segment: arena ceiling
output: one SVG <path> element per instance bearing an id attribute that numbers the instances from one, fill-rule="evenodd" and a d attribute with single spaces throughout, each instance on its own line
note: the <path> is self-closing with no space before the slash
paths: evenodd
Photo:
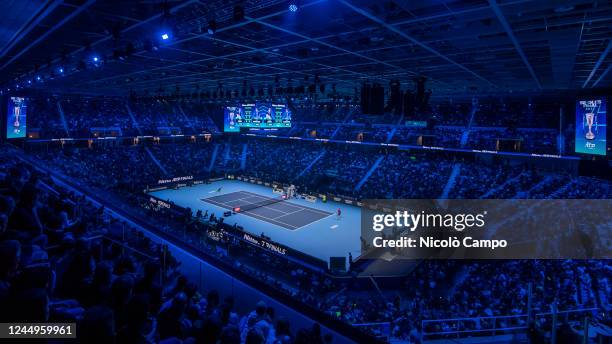
<path id="1" fill-rule="evenodd" d="M 201 92 L 221 88 L 228 90 L 255 89 L 320 84 L 331 90 L 334 84 L 339 92 L 350 95 L 365 81 L 387 84 L 394 79 L 400 80 L 404 89 L 413 87 L 413 79 L 422 76 L 427 77 L 427 86 L 436 94 L 496 93 L 558 89 L 576 89 L 612 86 L 612 2 L 580 0 L 553 1 L 503 0 L 301 0 L 295 13 L 289 10 L 290 1 L 266 0 L 190 0 L 186 1 L 130 0 L 99 1 L 93 0 L 13 0 L 0 3 L 3 17 L 0 34 L 0 81 L 3 93 L 16 87 L 97 94 L 126 94 L 132 90 L 138 93 Z M 236 5 L 244 11 L 243 19 L 235 18 Z M 213 34 L 207 30 L 217 24 Z M 169 39 L 160 39 L 165 32 Z"/>

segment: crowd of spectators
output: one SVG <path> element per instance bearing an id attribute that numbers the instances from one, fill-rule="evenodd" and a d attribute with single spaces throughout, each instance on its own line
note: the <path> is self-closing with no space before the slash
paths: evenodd
<path id="1" fill-rule="evenodd" d="M 245 174 L 272 181 L 294 183 L 313 192 L 328 192 L 368 198 L 434 198 L 440 196 L 455 163 L 462 167 L 448 196 L 452 198 L 549 197 L 592 197 L 610 198 L 612 191 L 610 184 L 600 180 L 595 183 L 589 178 L 550 173 L 526 167 L 458 160 L 442 155 L 422 155 L 405 152 L 388 152 L 372 150 L 359 150 L 307 142 L 287 143 L 280 141 L 253 138 L 234 142 L 154 145 L 149 148 L 163 166 L 180 175 L 190 175 L 193 168 L 200 169 L 209 165 L 215 144 L 219 145 L 219 155 L 227 148 L 240 152 L 246 144 L 247 154 Z M 206 221 L 193 222 L 190 214 L 166 216 L 162 213 L 149 213 L 164 229 L 185 235 L 186 240 L 201 243 L 221 259 L 231 258 L 241 270 L 277 288 L 281 292 L 309 305 L 313 305 L 330 316 L 355 324 L 370 322 L 390 322 L 390 331 L 396 338 L 418 338 L 421 320 L 460 316 L 471 317 L 491 315 L 506 315 L 525 310 L 524 292 L 507 295 L 501 293 L 506 286 L 501 281 L 517 284 L 524 290 L 529 282 L 538 283 L 527 275 L 517 275 L 516 270 L 525 272 L 530 262 L 515 262 L 506 268 L 501 262 L 498 269 L 504 273 L 487 280 L 487 295 L 481 295 L 471 287 L 485 281 L 479 280 L 486 271 L 491 275 L 496 263 L 484 270 L 482 263 L 468 263 L 460 269 L 450 263 L 431 262 L 407 276 L 406 281 L 419 281 L 418 287 L 396 289 L 389 298 L 372 297 L 347 282 L 333 282 L 323 275 L 269 253 L 263 252 L 235 240 L 202 243 L 202 233 L 207 232 L 196 226 L 220 226 L 218 218 L 205 214 Z M 47 163 L 87 185 L 95 186 L 127 197 L 126 202 L 146 204 L 146 200 L 134 201 L 134 194 L 143 188 L 143 182 L 153 182 L 164 175 L 141 146 L 125 147 L 65 149 L 61 152 L 37 153 Z M 608 268 L 606 264 L 595 262 L 599 267 L 593 274 L 595 282 L 582 295 L 589 295 L 604 282 L 600 282 Z M 383 156 L 380 165 L 358 192 L 354 188 L 377 158 Z M 320 160 L 301 178 L 296 178 L 318 155 Z M 463 282 L 455 282 L 457 271 L 465 271 Z M 176 161 L 193 161 L 193 157 L 200 157 L 203 162 L 176 164 Z M 568 310 L 577 304 L 564 302 L 568 297 L 563 295 L 563 307 Z M 591 297 L 588 305 L 597 305 L 604 299 Z M 456 325 L 439 323 L 435 329 L 452 328 Z M 552 301 L 541 301 L 542 310 Z M 452 286 L 454 292 L 440 296 Z M 234 153 L 229 160 L 241 160 Z M 135 174 L 134 166 L 142 167 Z M 328 178 L 332 184 L 321 183 Z M 223 165 L 215 165 L 215 169 L 222 169 Z M 577 266 L 589 263 L 575 262 Z M 599 291 L 610 294 L 608 289 Z M 230 250 L 227 245 L 236 246 Z"/>
<path id="2" fill-rule="evenodd" d="M 200 245 L 211 254 L 301 302 L 312 306 L 330 316 L 352 324 L 388 321 L 393 337 L 416 340 L 422 331 L 421 320 L 460 317 L 522 314 L 526 312 L 526 289 L 532 285 L 535 310 L 548 311 L 554 302 L 564 309 L 587 306 L 607 307 L 611 292 L 609 282 L 610 264 L 606 261 L 585 261 L 427 262 L 421 264 L 404 280 L 408 286 L 385 291 L 388 295 L 377 295 L 375 290 L 356 288 L 350 280 L 336 281 L 300 265 L 232 239 L 215 242 L 201 239 L 207 229 L 225 225 L 215 216 L 200 214 L 201 220 L 194 220 L 191 213 L 177 215 L 141 207 L 148 204 L 140 195 L 143 189 L 163 178 L 201 174 L 222 175 L 226 173 L 249 175 L 269 181 L 297 184 L 301 191 L 327 193 L 355 198 L 439 198 L 447 187 L 448 198 L 611 198 L 612 186 L 607 181 L 536 169 L 525 165 L 462 159 L 446 154 L 420 154 L 414 152 L 300 141 L 234 137 L 207 142 L 121 146 L 65 147 L 48 151 L 38 150 L 32 153 L 49 166 L 82 184 L 117 195 L 127 204 L 143 211 L 163 228 Z M 135 328 L 143 330 L 148 338 L 193 337 L 212 335 L 196 327 L 211 325 L 219 339 L 227 327 L 237 325 L 230 333 L 245 341 L 248 336 L 231 315 L 231 306 L 196 294 L 183 279 L 176 278 L 176 270 L 161 271 L 168 286 L 162 287 L 157 307 L 151 300 L 143 305 L 135 290 L 151 263 L 133 258 L 127 264 L 112 242 L 83 242 L 85 238 L 99 232 L 106 236 L 112 231 L 100 212 L 80 198 L 61 192 L 47 196 L 45 207 L 55 209 L 58 197 L 74 203 L 80 212 L 66 211 L 66 217 L 58 220 L 72 229 L 57 232 L 45 225 L 25 234 L 14 231 L 3 231 L 3 242 L 13 237 L 36 256 L 34 245 L 58 262 L 77 253 L 92 256 L 92 267 L 88 270 L 83 261 L 76 262 L 74 285 L 95 281 L 97 274 L 110 287 L 111 295 L 94 302 L 68 287 L 46 288 L 45 295 L 61 306 L 51 308 L 53 316 L 98 316 L 99 302 L 110 304 L 104 319 L 113 318 L 114 311 L 133 303 L 136 310 L 147 309 L 135 325 L 117 315 L 113 320 L 117 342 L 123 336 L 134 335 Z M 146 104 L 132 107 L 134 113 L 145 128 L 152 128 L 160 123 L 198 129 L 210 124 L 206 116 L 197 116 L 207 109 L 195 104 L 164 104 L 153 106 Z M 317 115 L 314 124 L 298 124 L 297 134 L 303 137 L 332 137 L 349 140 L 363 132 L 366 141 L 384 142 L 393 126 L 351 121 L 340 127 L 322 125 Z M 435 137 L 434 145 L 458 147 L 463 132 L 461 127 L 418 129 L 398 127 L 391 142 L 403 143 L 422 133 Z M 517 130 L 512 133 L 522 135 L 524 148 L 543 153 L 554 143 L 552 134 L 529 130 Z M 26 209 L 33 201 L 22 190 L 13 196 L 9 188 L 2 194 L 8 205 L 5 217 L 10 220 L 16 209 Z M 499 129 L 471 131 L 468 147 L 490 148 L 492 135 L 500 134 Z M 3 182 L 8 185 L 16 181 L 38 184 L 36 176 L 23 167 L 10 169 Z M 487 328 L 485 323 L 434 322 L 428 330 L 453 330 Z M 470 107 L 448 105 L 435 111 L 445 114 L 445 124 L 456 124 L 452 118 L 465 117 Z M 328 110 L 326 119 L 339 123 L 356 111 L 350 107 Z M 266 319 L 268 331 L 272 328 L 293 338 L 310 338 L 312 331 L 293 334 L 283 322 L 275 327 Z M 134 244 L 154 257 L 159 254 L 159 246 Z M 67 115 L 83 111 L 95 111 L 95 104 L 85 108 L 68 106 Z M 9 290 L 16 270 L 9 267 L 2 272 L 10 281 L 4 289 Z M 273 318 L 272 311 L 258 309 L 252 316 Z M 103 125 L 124 125 L 109 116 Z M 54 100 L 38 106 L 52 112 Z M 69 124 L 82 128 L 86 116 Z M 221 325 L 209 316 L 223 313 Z M 379 163 L 363 184 L 359 185 L 375 163 Z M 73 241 L 64 248 L 64 237 L 70 234 Z M 60 248 L 48 253 L 46 247 L 57 243 Z M 176 292 L 165 292 L 178 284 L 185 284 Z M 103 266 L 111 259 L 110 277 Z M 125 280 L 125 274 L 132 278 L 133 291 Z M 190 121 L 174 118 L 185 113 Z M 189 321 L 191 327 L 183 328 L 182 319 Z M 217 304 L 212 311 L 207 307 L 210 303 Z M 41 298 L 36 290 L 31 299 Z M 111 292 L 116 281 L 117 295 Z M 455 166 L 459 172 L 451 178 Z M 127 298 L 125 288 L 132 291 Z M 122 108 L 116 104 L 108 109 Z"/>
<path id="3" fill-rule="evenodd" d="M 140 145 L 93 145 L 88 148 L 78 148 L 66 145 L 62 150 L 36 150 L 37 155 L 59 167 L 68 174 L 80 178 L 93 185 L 128 190 L 141 190 L 148 185 L 153 185 L 160 179 L 189 175 L 204 176 L 222 176 L 227 173 L 241 174 L 281 183 L 298 185 L 303 192 L 327 193 L 359 199 L 372 198 L 438 198 L 449 181 L 452 168 L 457 164 L 460 170 L 451 182 L 447 198 L 540 198 L 569 196 L 573 198 L 588 197 L 605 198 L 610 196 L 608 189 L 610 183 L 603 181 L 595 183 L 584 177 L 571 177 L 569 173 L 547 171 L 523 164 L 510 164 L 506 161 L 485 163 L 477 159 L 459 158 L 444 152 L 436 154 L 391 150 L 366 146 L 360 147 L 344 144 L 330 144 L 293 140 L 287 141 L 259 138 L 232 138 L 227 140 L 221 140 Z"/>
<path id="4" fill-rule="evenodd" d="M 250 312 L 239 312 L 239 301 L 216 290 L 206 290 L 192 282 L 180 273 L 180 263 L 166 247 L 153 241 L 137 228 L 115 217 L 82 196 L 55 184 L 49 176 L 23 164 L 17 164 L 4 149 L 0 155 L 0 221 L 0 317 L 3 322 L 75 322 L 78 328 L 78 343 L 216 343 L 229 344 L 252 343 L 328 343 L 333 339 L 328 335 L 322 335 L 319 325 L 294 331 L 287 319 L 276 317 L 274 309 L 261 302 Z"/>
<path id="5" fill-rule="evenodd" d="M 472 128 L 469 133 L 469 139 L 467 142 L 467 147 L 477 149 L 493 151 L 513 151 L 526 153 L 549 154 L 558 154 L 559 150 L 557 142 L 559 134 L 558 130 L 550 129 L 523 129 L 509 130 L 505 128 Z"/>
<path id="6" fill-rule="evenodd" d="M 34 115 L 28 118 L 29 133 L 35 132 L 39 133 L 38 137 L 49 138 L 65 137 L 69 136 L 59 114 L 57 103 L 58 99 L 49 95 L 48 97 L 37 97 L 32 99 L 31 108 L 27 110 Z"/>
<path id="7" fill-rule="evenodd" d="M 439 198 L 451 172 L 453 161 L 442 157 L 428 156 L 411 154 L 407 152 L 387 153 L 378 167 L 363 185 L 359 191 L 363 198 L 413 199 L 426 198 Z"/>
<path id="8" fill-rule="evenodd" d="M 431 146 L 450 148 L 468 148 L 498 151 L 514 151 L 526 153 L 558 154 L 558 104 L 544 101 L 532 104 L 527 101 L 507 101 L 495 99 L 483 99 L 477 104 L 444 102 L 428 106 L 417 114 L 402 116 L 389 114 L 381 115 L 362 114 L 359 105 L 343 102 L 296 102 L 292 104 L 294 127 L 290 130 L 280 130 L 277 135 L 381 143 L 388 142 L 400 144 Z M 190 100 L 174 101 L 157 98 L 130 101 L 122 98 L 69 96 L 71 97 L 37 97 L 32 100 L 31 122 L 41 138 L 53 138 L 72 137 L 87 138 L 99 136 L 169 135 L 174 134 L 196 135 L 204 133 L 220 134 L 220 128 L 213 122 L 212 117 L 222 113 L 223 105 Z M 564 130 L 564 138 L 568 148 L 564 151 L 572 151 L 572 132 Z M 467 141 L 462 142 L 463 134 L 468 129 Z M 418 123 L 431 123 L 425 127 L 414 126 Z M 472 112 L 475 120 L 469 122 Z M 63 116 L 59 113 L 63 108 Z"/>
<path id="9" fill-rule="evenodd" d="M 122 133 L 116 136 L 133 136 L 138 134 L 133 128 L 131 119 L 128 115 L 125 103 L 120 99 L 108 97 L 95 97 L 91 98 L 83 97 L 76 97 L 72 98 L 66 98 L 60 101 L 65 120 L 71 136 L 69 137 L 93 137 L 96 128 L 118 128 Z"/>

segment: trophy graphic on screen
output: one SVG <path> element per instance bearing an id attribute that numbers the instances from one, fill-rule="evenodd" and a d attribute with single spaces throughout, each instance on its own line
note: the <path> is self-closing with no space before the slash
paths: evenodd
<path id="1" fill-rule="evenodd" d="M 233 126 L 234 125 L 234 121 L 235 113 L 233 110 L 229 112 L 229 122 L 230 126 Z"/>
<path id="2" fill-rule="evenodd" d="M 595 114 L 591 112 L 585 114 L 586 123 L 588 127 L 588 130 L 586 134 L 585 133 L 585 138 L 589 140 L 593 140 L 595 138 L 595 134 L 592 132 L 592 128 L 594 123 L 595 118 Z"/>
<path id="3" fill-rule="evenodd" d="M 20 108 L 19 106 L 15 106 L 14 109 L 14 114 L 15 120 L 13 124 L 15 128 L 18 128 L 20 125 L 20 121 L 19 123 L 20 117 Z"/>

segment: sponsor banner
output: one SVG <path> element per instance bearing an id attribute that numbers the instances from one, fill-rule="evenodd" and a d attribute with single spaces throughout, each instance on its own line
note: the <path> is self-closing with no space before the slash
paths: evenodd
<path id="1" fill-rule="evenodd" d="M 169 209 L 171 208 L 171 204 L 167 202 L 154 197 L 149 197 L 149 201 L 151 209 L 155 211 L 159 211 L 165 209 Z"/>
<path id="2" fill-rule="evenodd" d="M 305 194 L 304 199 L 312 203 L 315 203 L 317 199 L 315 196 L 307 195 L 306 196 Z"/>
<path id="3" fill-rule="evenodd" d="M 159 185 L 168 184 L 184 181 L 189 181 L 194 179 L 194 177 L 190 175 L 191 176 L 184 176 L 176 177 L 169 179 L 162 179 L 158 180 L 157 184 Z"/>

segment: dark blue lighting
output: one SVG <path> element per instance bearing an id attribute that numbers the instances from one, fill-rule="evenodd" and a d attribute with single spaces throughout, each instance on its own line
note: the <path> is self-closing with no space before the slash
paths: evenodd
<path id="1" fill-rule="evenodd" d="M 289 8 L 290 11 L 293 12 L 297 12 L 298 8 L 297 4 L 293 3 L 290 3 Z"/>

